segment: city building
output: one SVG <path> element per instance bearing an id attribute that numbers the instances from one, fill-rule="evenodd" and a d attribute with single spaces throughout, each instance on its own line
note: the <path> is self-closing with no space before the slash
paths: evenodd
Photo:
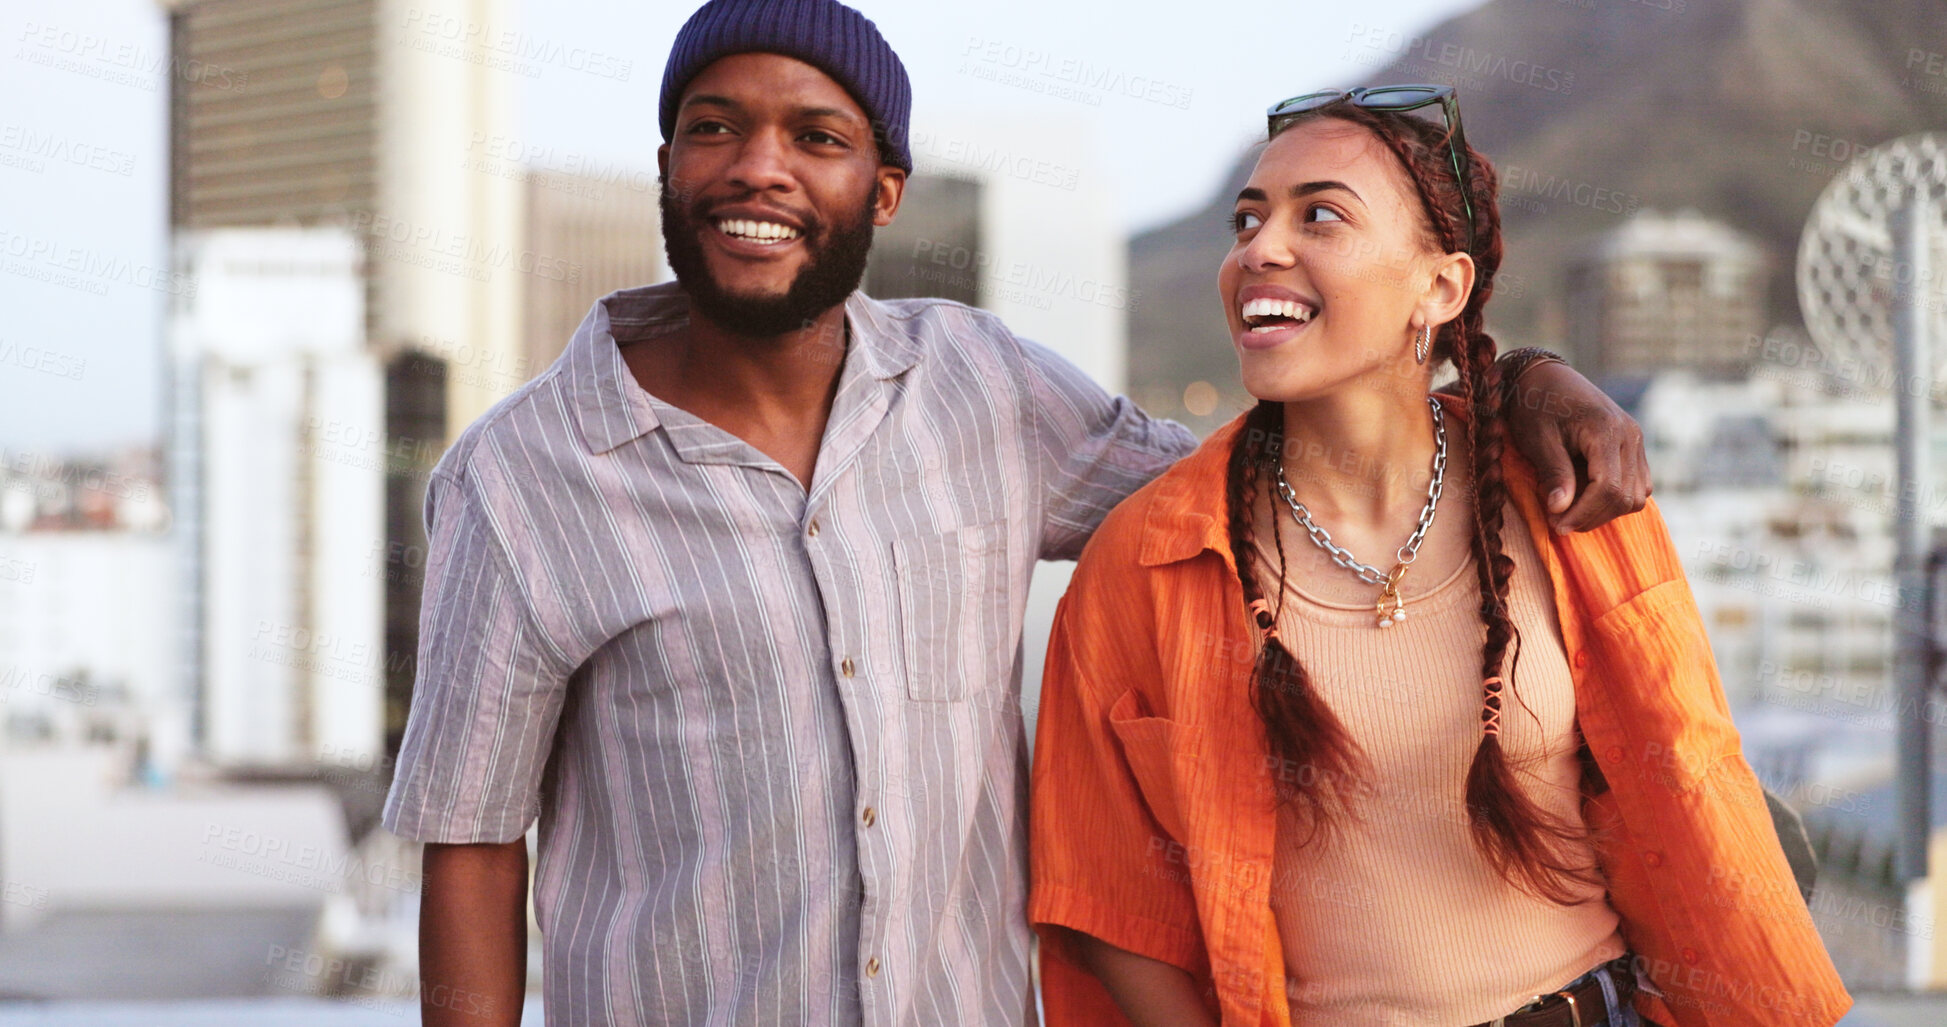
<path id="1" fill-rule="evenodd" d="M 514 386 L 548 367 L 561 353 L 597 298 L 615 290 L 660 282 L 670 277 L 663 255 L 656 175 L 652 171 L 605 164 L 586 171 L 554 170 L 566 160 L 547 152 L 521 155 L 540 162 L 525 168 L 527 238 L 535 252 L 561 255 L 575 274 L 558 279 L 529 275 L 525 289 L 522 363 L 509 379 Z"/>
<path id="2" fill-rule="evenodd" d="M 395 466 L 427 460 L 412 441 L 385 432 L 384 375 L 377 354 L 365 344 L 363 256 L 358 240 L 342 229 L 227 228 L 179 233 L 176 262 L 199 282 L 196 292 L 178 299 L 170 324 L 177 531 L 183 557 L 180 613 L 188 664 L 200 668 L 199 748 L 209 761 L 227 767 L 312 766 L 331 753 L 383 751 L 386 671 L 410 671 L 411 652 L 389 653 L 384 643 L 384 577 L 390 554 L 383 525 L 387 477 Z"/>
<path id="3" fill-rule="evenodd" d="M 614 289 L 663 279 L 654 172 L 525 141 L 514 128 L 518 83 L 545 72 L 626 78 L 632 62 L 523 33 L 507 0 L 166 0 L 173 60 L 181 67 L 217 70 L 179 77 L 170 103 L 172 225 L 184 235 L 233 228 L 336 228 L 360 248 L 361 345 L 381 367 L 381 570 L 385 745 L 395 748 L 410 704 L 424 544 L 424 478 L 457 432 L 552 361 L 596 297 Z M 195 684 L 207 674 L 192 650 L 182 674 Z M 304 314 L 266 310 L 266 328 Z M 178 444 L 171 450 L 188 460 L 195 447 Z"/>
<path id="4" fill-rule="evenodd" d="M 169 773 L 189 752 L 193 733 L 174 667 L 174 610 L 161 600 L 175 583 L 175 562 L 155 454 L 142 450 L 103 460 L 62 459 L 24 451 L 0 451 L 0 737 L 0 746 L 75 745 L 90 741 L 127 743 L 139 773 L 152 777 Z"/>
<path id="5" fill-rule="evenodd" d="M 1753 366 L 1753 341 L 1764 335 L 1765 256 L 1756 242 L 1724 224 L 1686 208 L 1671 215 L 1645 209 L 1611 231 L 1599 235 L 1569 267 L 1565 288 L 1569 327 L 1568 347 L 1578 364 L 1606 375 L 1645 375 L 1681 368 L 1718 376 L 1737 375 Z"/>

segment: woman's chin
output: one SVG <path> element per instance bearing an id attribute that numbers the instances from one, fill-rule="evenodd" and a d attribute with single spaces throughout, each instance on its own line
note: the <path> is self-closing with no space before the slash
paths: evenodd
<path id="1" fill-rule="evenodd" d="M 1243 363 L 1242 385 L 1249 394 L 1260 401 L 1275 402 L 1296 402 L 1314 398 L 1330 389 L 1320 387 L 1319 369 L 1296 366 L 1290 361 L 1271 362 L 1246 359 Z"/>

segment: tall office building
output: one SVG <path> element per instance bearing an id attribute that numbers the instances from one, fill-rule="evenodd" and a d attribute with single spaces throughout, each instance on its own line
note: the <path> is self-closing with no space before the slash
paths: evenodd
<path id="1" fill-rule="evenodd" d="M 558 357 L 596 298 L 618 289 L 656 283 L 669 277 L 664 259 L 654 171 L 602 164 L 582 157 L 575 161 L 583 170 L 571 172 L 550 169 L 549 164 L 566 162 L 543 155 L 540 164 L 518 172 L 526 184 L 527 245 L 535 252 L 559 256 L 565 273 L 554 277 L 530 276 L 527 282 L 521 365 L 510 370 L 524 380 L 542 371 Z"/>
<path id="2" fill-rule="evenodd" d="M 511 6 L 502 0 L 166 0 L 174 65 L 188 70 L 172 79 L 170 211 L 174 230 L 185 235 L 229 228 L 337 228 L 357 243 L 360 347 L 379 366 L 383 485 L 375 512 L 383 618 L 387 734 L 396 741 L 410 692 L 416 632 L 424 477 L 455 431 L 520 382 L 479 370 L 513 367 L 520 362 L 522 283 L 550 272 L 566 276 L 564 262 L 524 246 L 521 184 L 516 177 L 471 171 L 465 163 L 484 141 L 510 136 L 519 63 L 495 49 L 507 36 Z M 175 486 L 182 525 L 204 524 L 206 535 L 184 538 L 189 587 L 207 590 L 229 538 L 209 532 L 195 441 L 176 440 Z M 214 669 L 206 621 L 191 618 L 184 642 L 186 680 L 202 700 L 197 719 L 209 731 L 226 716 L 207 687 Z M 294 308 L 264 312 L 266 339 L 313 312 Z M 176 430 L 219 431 L 210 421 L 176 417 Z M 170 407 L 187 411 L 192 397 L 176 396 Z"/>
<path id="3" fill-rule="evenodd" d="M 197 280 L 199 289 L 176 299 L 169 330 L 175 399 L 172 420 L 177 451 L 178 488 L 194 485 L 194 496 L 178 495 L 180 539 L 192 542 L 182 613 L 193 621 L 200 677 L 202 755 L 220 765 L 257 768 L 307 765 L 330 753 L 376 753 L 383 742 L 383 696 L 388 663 L 401 659 L 383 648 L 383 588 L 373 568 L 382 563 L 384 478 L 394 446 L 384 435 L 383 379 L 377 358 L 365 344 L 361 252 L 356 240 L 341 229 L 226 228 L 180 233 L 176 245 L 178 266 Z"/>
<path id="4" fill-rule="evenodd" d="M 1669 215 L 1647 210 L 1599 237 L 1569 269 L 1567 287 L 1571 350 L 1579 361 L 1607 375 L 1644 376 L 1667 370 L 1686 369 L 1713 376 L 1735 376 L 1751 369 L 1764 328 L 1764 256 L 1757 244 L 1733 228 L 1688 209 Z"/>

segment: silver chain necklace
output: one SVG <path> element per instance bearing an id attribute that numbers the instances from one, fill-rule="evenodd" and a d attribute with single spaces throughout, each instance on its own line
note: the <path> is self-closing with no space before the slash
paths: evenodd
<path id="1" fill-rule="evenodd" d="M 1421 511 L 1415 531 L 1396 552 L 1396 563 L 1390 572 L 1382 572 L 1375 567 L 1358 561 L 1350 551 L 1334 543 L 1329 532 L 1314 522 L 1308 510 L 1297 498 L 1287 480 L 1281 454 L 1278 463 L 1277 482 L 1280 493 L 1298 524 L 1305 529 L 1312 542 L 1327 553 L 1336 564 L 1353 572 L 1361 581 L 1383 587 L 1375 607 L 1377 627 L 1386 628 L 1407 618 L 1398 584 L 1417 556 L 1417 551 L 1432 524 L 1443 486 L 1447 452 L 1447 445 L 1442 408 L 1436 399 L 1429 396 L 1436 436 L 1436 448 L 1426 502 Z"/>

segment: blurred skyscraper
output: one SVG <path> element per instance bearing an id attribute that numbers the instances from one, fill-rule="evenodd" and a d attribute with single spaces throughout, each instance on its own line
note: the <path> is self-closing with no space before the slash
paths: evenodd
<path id="1" fill-rule="evenodd" d="M 178 300 L 170 328 L 176 397 L 179 534 L 186 546 L 183 616 L 194 623 L 202 685 L 201 750 L 224 766 L 305 766 L 332 752 L 375 752 L 382 743 L 384 677 L 391 663 L 410 660 L 383 647 L 383 580 L 369 569 L 381 556 L 385 477 L 396 447 L 385 438 L 381 368 L 364 342 L 363 265 L 357 241 L 342 229 L 227 229 L 181 233 L 176 263 L 199 282 L 195 294 Z"/>
<path id="2" fill-rule="evenodd" d="M 530 275 L 526 280 L 523 340 L 524 378 L 541 372 L 559 356 L 597 297 L 618 289 L 653 283 L 669 277 L 662 255 L 656 176 L 647 170 L 606 168 L 587 173 L 550 171 L 543 167 L 525 171 L 528 245 L 536 252 L 569 255 L 578 274 L 570 281 Z"/>
<path id="3" fill-rule="evenodd" d="M 344 511 L 342 523 L 373 524 L 358 557 L 380 594 L 382 633 L 373 664 L 383 679 L 383 733 L 368 742 L 376 754 L 396 745 L 410 697 L 417 639 L 426 475 L 458 431 L 553 360 L 596 296 L 663 278 L 653 173 L 532 145 L 514 129 L 518 83 L 547 65 L 602 74 L 603 55 L 519 32 L 508 0 L 168 0 L 173 57 L 185 67 L 221 68 L 248 85 L 191 75 L 171 101 L 171 218 L 179 234 L 238 228 L 333 228 L 356 245 L 361 347 L 380 368 L 378 424 L 354 458 L 378 468 L 383 486 L 370 512 L 360 491 L 320 495 Z M 186 639 L 186 676 L 203 700 L 196 719 L 207 730 L 237 713 L 213 707 L 231 693 L 209 687 L 218 661 L 209 611 L 227 601 L 212 574 L 235 538 L 213 530 L 215 497 L 198 487 L 196 453 L 214 450 L 194 386 L 179 381 L 173 430 L 206 433 L 199 445 L 176 439 L 182 524 L 202 528 L 188 543 L 190 590 L 200 596 Z M 304 505 L 283 483 L 267 481 L 237 502 L 262 504 L 273 519 Z M 264 311 L 266 338 L 313 311 Z M 292 631 L 319 632 L 326 610 L 298 607 Z"/>

